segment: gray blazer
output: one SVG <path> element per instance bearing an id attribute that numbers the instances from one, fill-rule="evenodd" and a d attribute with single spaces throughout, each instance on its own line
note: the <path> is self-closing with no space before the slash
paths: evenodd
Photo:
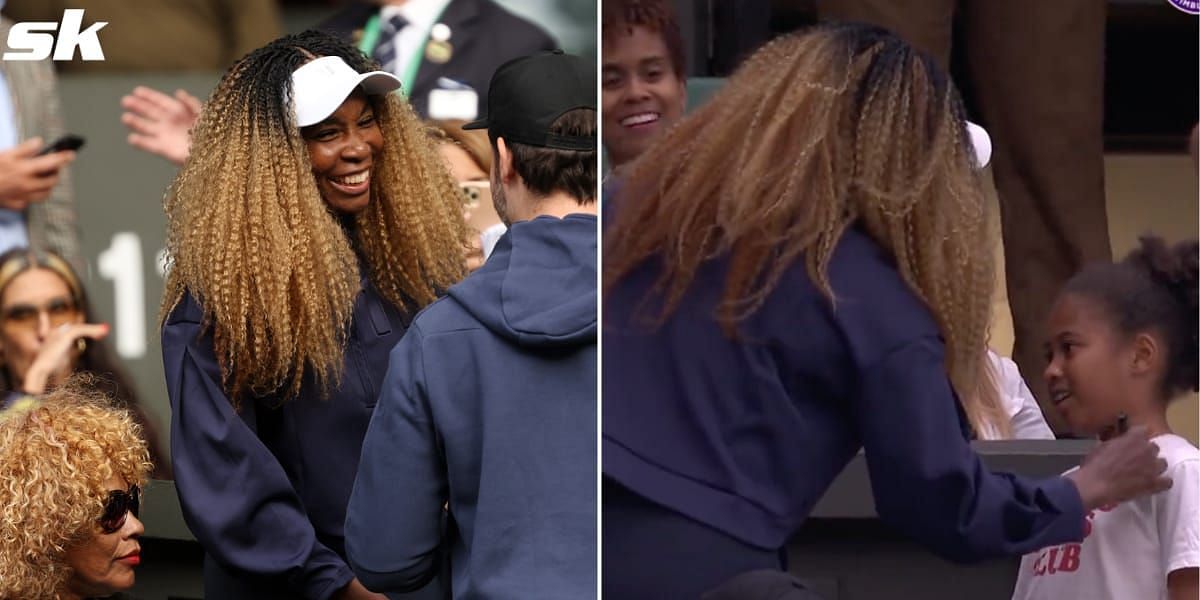
<path id="1" fill-rule="evenodd" d="M 65 133 L 55 71 L 51 61 L 0 61 L 0 71 L 7 81 L 17 119 L 17 130 L 20 141 L 39 135 L 48 143 Z M 45 201 L 29 205 L 24 213 L 30 244 L 35 247 L 48 249 L 64 257 L 71 265 L 82 273 L 85 266 L 79 247 L 79 237 L 70 166 L 61 172 L 59 183 Z M 0 40 L 7 39 L 12 22 L 0 15 Z"/>

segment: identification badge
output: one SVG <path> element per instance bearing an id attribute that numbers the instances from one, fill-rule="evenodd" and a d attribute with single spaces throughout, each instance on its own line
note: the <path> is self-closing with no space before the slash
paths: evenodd
<path id="1" fill-rule="evenodd" d="M 430 40 L 426 46 L 425 53 L 425 57 L 429 62 L 437 64 L 443 64 L 449 61 L 453 54 L 453 46 L 447 41 Z"/>
<path id="2" fill-rule="evenodd" d="M 428 96 L 427 112 L 430 119 L 446 120 L 459 119 L 470 121 L 476 119 L 478 114 L 478 93 L 471 88 L 461 89 L 448 89 L 436 88 L 431 90 Z"/>

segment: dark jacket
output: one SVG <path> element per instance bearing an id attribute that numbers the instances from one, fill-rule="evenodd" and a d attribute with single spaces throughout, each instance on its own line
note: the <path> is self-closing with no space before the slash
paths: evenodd
<path id="1" fill-rule="evenodd" d="M 299 397 L 285 402 L 278 395 L 243 401 L 240 413 L 234 411 L 222 387 L 210 332 L 201 329 L 201 306 L 188 294 L 170 314 L 162 331 L 163 358 L 171 409 L 171 453 L 183 516 L 206 552 L 205 587 L 209 598 L 262 598 L 271 596 L 324 600 L 354 577 L 344 559 L 343 522 L 363 439 L 376 401 L 389 352 L 405 331 L 407 319 L 364 281 L 364 291 L 357 296 L 339 387 L 321 399 L 311 378 L 303 382 Z"/>
<path id="2" fill-rule="evenodd" d="M 383 393 L 364 442 L 362 460 L 347 514 L 346 535 L 348 557 L 360 580 L 370 589 L 399 592 L 417 587 L 434 573 L 438 545 L 449 542 L 454 598 L 533 599 L 590 598 L 596 594 L 596 217 L 575 214 L 562 219 L 543 217 L 512 225 L 485 265 L 417 316 L 411 329 L 392 353 Z M 443 540 L 439 526 L 445 502 L 459 534 Z"/>
<path id="3" fill-rule="evenodd" d="M 558 48 L 558 43 L 540 27 L 511 13 L 491 0 L 452 0 L 439 20 L 452 31 L 449 41 L 453 48 L 451 59 L 440 64 L 423 59 L 418 69 L 409 99 L 418 114 L 425 118 L 428 111 L 427 99 L 430 91 L 437 88 L 438 78 L 446 77 L 468 85 L 478 93 L 479 115 L 484 115 L 488 88 L 493 73 L 499 66 L 512 59 Z M 353 1 L 316 27 L 356 44 L 360 41 L 364 24 L 380 10 L 376 3 Z"/>
<path id="4" fill-rule="evenodd" d="M 646 264 L 604 294 L 603 472 L 639 495 L 760 548 L 779 549 L 798 528 L 837 475 L 860 448 L 864 448 L 880 518 L 947 559 L 962 561 L 1025 553 L 1044 546 L 1082 539 L 1083 510 L 1075 485 L 1060 477 L 1039 481 L 989 471 L 969 446 L 959 405 L 944 370 L 943 342 L 930 312 L 903 281 L 890 256 L 860 230 L 850 228 L 839 243 L 827 271 L 837 303 L 833 305 L 814 287 L 801 260 L 788 270 L 758 311 L 741 325 L 739 340 L 726 337 L 714 317 L 730 263 L 725 257 L 703 263 L 678 308 L 656 329 L 639 320 L 638 306 L 658 307 L 658 300 L 642 303 L 658 275 L 656 265 Z"/>

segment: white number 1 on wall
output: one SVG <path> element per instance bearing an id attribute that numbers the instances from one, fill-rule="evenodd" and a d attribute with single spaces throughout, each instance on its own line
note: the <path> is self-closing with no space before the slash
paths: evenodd
<path id="1" fill-rule="evenodd" d="M 127 359 L 142 358 L 146 352 L 146 343 L 143 270 L 140 238 L 133 232 L 119 232 L 113 235 L 110 247 L 98 256 L 98 271 L 102 277 L 113 282 L 115 317 L 114 329 L 116 351 L 121 358 Z"/>

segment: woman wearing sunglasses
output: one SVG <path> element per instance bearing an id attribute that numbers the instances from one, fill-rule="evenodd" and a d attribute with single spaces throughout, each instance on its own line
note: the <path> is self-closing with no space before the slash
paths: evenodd
<path id="1" fill-rule="evenodd" d="M 130 411 L 113 407 L 112 402 L 95 390 L 95 382 L 86 374 L 64 382 L 41 399 L 22 398 L 0 413 L 0 537 L 0 600 L 105 598 L 132 587 L 135 580 L 134 569 L 140 562 L 139 538 L 144 529 L 138 518 L 140 489 L 152 468 L 139 426 Z"/>
<path id="2" fill-rule="evenodd" d="M 163 454 L 152 422 L 142 409 L 130 379 L 115 358 L 104 339 L 110 330 L 107 324 L 97 323 L 80 279 L 66 261 L 52 252 L 17 247 L 0 255 L 0 402 L 0 407 L 24 395 L 40 395 L 76 372 L 91 373 L 102 391 L 114 398 L 117 404 L 131 410 L 145 433 L 156 468 L 154 478 L 168 480 L 171 476 L 169 463 Z"/>

